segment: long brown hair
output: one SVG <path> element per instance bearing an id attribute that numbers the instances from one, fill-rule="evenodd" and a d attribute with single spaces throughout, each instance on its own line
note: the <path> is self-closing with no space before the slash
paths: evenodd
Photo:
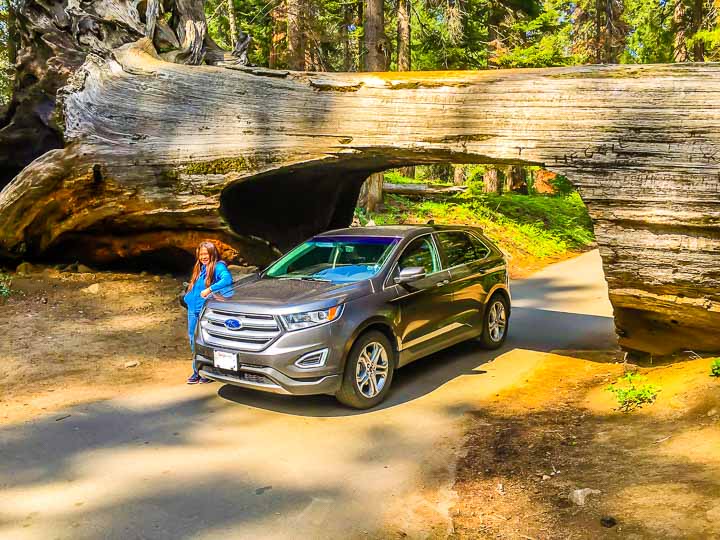
<path id="1" fill-rule="evenodd" d="M 217 248 L 213 242 L 209 241 L 202 241 L 196 249 L 196 260 L 188 287 L 188 292 L 192 289 L 200 274 L 202 269 L 202 264 L 199 259 L 201 249 L 205 248 L 208 252 L 210 260 L 207 265 L 205 283 L 206 287 L 210 287 L 214 277 L 216 264 L 219 259 L 219 253 Z"/>

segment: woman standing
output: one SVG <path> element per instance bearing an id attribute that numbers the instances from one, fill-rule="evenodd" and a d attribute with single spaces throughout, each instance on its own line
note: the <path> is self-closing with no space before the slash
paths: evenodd
<path id="1" fill-rule="evenodd" d="M 225 263 L 219 260 L 219 254 L 215 245 L 209 241 L 202 241 L 196 251 L 196 260 L 191 278 L 184 299 L 188 309 L 188 332 L 191 349 L 193 353 L 193 373 L 187 380 L 187 384 L 207 383 L 212 381 L 200 376 L 196 368 L 194 357 L 194 335 L 200 313 L 208 297 L 216 292 L 225 297 L 231 296 L 232 276 Z"/>

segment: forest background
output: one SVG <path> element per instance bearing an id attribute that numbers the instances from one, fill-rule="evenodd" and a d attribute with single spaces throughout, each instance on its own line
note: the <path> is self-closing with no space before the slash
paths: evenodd
<path id="1" fill-rule="evenodd" d="M 575 2 L 555 0 L 208 0 L 205 5 L 210 32 L 216 41 L 230 50 L 243 30 L 252 36 L 249 58 L 253 65 L 311 71 L 376 71 L 498 69 L 502 68 L 541 67 L 607 63 L 663 63 L 720 60 L 720 0 L 582 0 Z M 0 105 L 7 103 L 12 90 L 17 45 L 14 13 L 22 8 L 22 1 L 4 0 L 0 9 Z"/>

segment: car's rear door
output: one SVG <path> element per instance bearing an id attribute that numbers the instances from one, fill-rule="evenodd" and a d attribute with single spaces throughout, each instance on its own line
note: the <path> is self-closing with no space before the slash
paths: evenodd
<path id="1" fill-rule="evenodd" d="M 505 266 L 501 256 L 484 244 L 479 237 L 467 231 L 460 230 L 456 231 L 445 231 L 437 233 L 438 242 L 441 248 L 445 266 L 449 269 L 451 279 L 450 288 L 453 294 L 454 320 L 464 325 L 463 331 L 477 336 L 481 332 L 484 309 L 488 293 L 498 283 L 504 281 Z"/>
<path id="2" fill-rule="evenodd" d="M 448 271 L 443 269 L 439 251 L 432 235 L 428 233 L 415 239 L 408 244 L 397 259 L 395 266 L 388 278 L 388 285 L 392 286 L 395 278 L 403 268 L 420 267 L 425 269 L 426 277 L 408 284 L 395 285 L 397 296 L 394 301 L 398 309 L 398 319 L 396 323 L 396 331 L 400 339 L 401 353 L 401 365 L 442 348 L 438 343 L 448 331 L 448 320 L 452 314 L 452 293 L 449 287 L 450 275 Z"/>

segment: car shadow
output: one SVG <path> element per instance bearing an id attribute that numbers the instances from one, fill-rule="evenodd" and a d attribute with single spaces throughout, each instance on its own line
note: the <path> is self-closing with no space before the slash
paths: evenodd
<path id="1" fill-rule="evenodd" d="M 616 347 L 613 319 L 609 317 L 552 311 L 530 308 L 514 308 L 512 314 L 509 336 L 503 347 L 494 351 L 483 350 L 476 341 L 463 342 L 410 364 L 396 371 L 387 400 L 376 407 L 366 410 L 354 410 L 340 405 L 333 396 L 293 396 L 270 394 L 224 384 L 217 393 L 223 399 L 247 406 L 293 415 L 312 417 L 334 417 L 359 415 L 398 406 L 429 394 L 457 377 L 468 375 L 483 375 L 482 366 L 510 350 L 523 349 L 545 352 L 561 349 L 607 349 Z"/>

